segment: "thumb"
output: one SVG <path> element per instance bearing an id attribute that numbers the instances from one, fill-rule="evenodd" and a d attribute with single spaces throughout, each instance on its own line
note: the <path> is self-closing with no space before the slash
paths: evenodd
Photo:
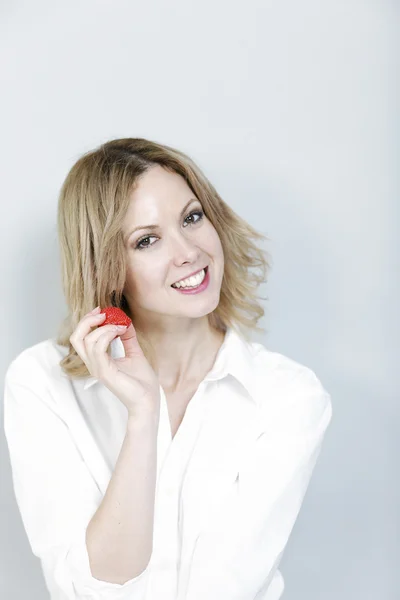
<path id="1" fill-rule="evenodd" d="M 143 356 L 143 352 L 139 344 L 137 337 L 136 332 L 131 322 L 126 330 L 119 337 L 122 343 L 126 358 L 130 358 L 139 356 Z"/>

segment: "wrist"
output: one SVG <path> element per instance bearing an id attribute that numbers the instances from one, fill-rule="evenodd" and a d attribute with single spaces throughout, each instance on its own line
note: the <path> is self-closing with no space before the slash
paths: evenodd
<path id="1" fill-rule="evenodd" d="M 149 409 L 149 410 L 140 411 L 133 414 L 129 413 L 127 423 L 127 429 L 134 430 L 158 427 L 159 421 L 159 411 Z"/>

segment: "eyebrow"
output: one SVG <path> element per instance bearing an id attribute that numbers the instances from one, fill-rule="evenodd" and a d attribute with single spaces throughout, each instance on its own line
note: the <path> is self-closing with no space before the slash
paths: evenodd
<path id="1" fill-rule="evenodd" d="M 142 226 L 138 226 L 134 228 L 131 232 L 127 234 L 125 238 L 125 242 L 127 242 L 130 238 L 132 234 L 138 230 L 143 229 L 160 229 L 160 226 L 156 224 L 149 224 L 151 225 Z M 180 213 L 180 217 L 182 217 L 191 203 L 195 201 L 200 201 L 196 198 L 191 198 L 187 203 L 181 211 Z"/>

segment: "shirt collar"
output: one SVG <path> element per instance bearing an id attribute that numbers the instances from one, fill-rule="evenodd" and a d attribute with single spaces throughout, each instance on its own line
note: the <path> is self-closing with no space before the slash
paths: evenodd
<path id="1" fill-rule="evenodd" d="M 210 373 L 206 376 L 205 381 L 213 381 L 221 379 L 230 374 L 240 382 L 248 392 L 253 401 L 258 404 L 258 395 L 253 387 L 255 379 L 254 368 L 254 360 L 251 346 L 238 331 L 232 327 L 227 327 L 225 338 L 216 358 L 214 365 Z M 96 378 L 90 376 L 83 379 L 84 383 L 83 389 L 86 390 L 100 381 Z"/>

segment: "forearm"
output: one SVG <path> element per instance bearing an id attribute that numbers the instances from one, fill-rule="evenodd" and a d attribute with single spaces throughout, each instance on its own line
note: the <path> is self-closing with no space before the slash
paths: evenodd
<path id="1" fill-rule="evenodd" d="M 138 575 L 147 567 L 152 552 L 157 456 L 157 437 L 159 418 L 159 414 L 128 420 L 126 433 L 115 468 L 102 502 L 87 527 L 86 542 L 91 570 L 94 577 L 103 581 L 122 584 Z"/>

